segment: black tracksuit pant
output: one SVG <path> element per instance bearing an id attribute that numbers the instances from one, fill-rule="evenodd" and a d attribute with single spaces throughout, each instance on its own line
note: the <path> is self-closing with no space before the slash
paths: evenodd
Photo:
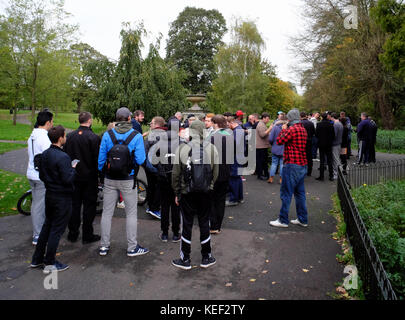
<path id="1" fill-rule="evenodd" d="M 193 226 L 194 216 L 197 215 L 200 231 L 201 253 L 203 258 L 207 258 L 211 252 L 211 245 L 210 228 L 209 215 L 211 206 L 211 198 L 209 194 L 199 193 L 190 193 L 181 197 L 180 204 L 183 220 L 183 225 L 181 247 L 181 257 L 184 261 L 190 259 L 191 249 L 192 230 Z"/>
<path id="2" fill-rule="evenodd" d="M 229 180 L 224 181 L 217 181 L 214 186 L 214 189 L 211 194 L 212 197 L 211 202 L 210 225 L 211 230 L 221 230 L 222 225 L 224 217 L 225 211 L 226 196 L 229 189 Z"/>
<path id="3" fill-rule="evenodd" d="M 170 211 L 171 215 L 172 228 L 173 234 L 177 236 L 179 235 L 180 227 L 180 209 L 175 203 L 175 195 L 170 183 L 165 181 L 159 181 L 160 190 L 161 196 L 161 229 L 164 235 L 168 235 L 169 228 L 170 224 Z"/>
<path id="4" fill-rule="evenodd" d="M 147 170 L 145 170 L 147 179 L 148 187 L 147 194 L 147 198 L 146 200 L 150 211 L 160 211 L 160 201 L 161 203 L 160 196 L 160 186 L 158 182 L 158 178 L 156 174 L 152 173 Z"/>
<path id="5" fill-rule="evenodd" d="M 88 181 L 75 181 L 75 189 L 73 194 L 72 211 L 72 215 L 68 225 L 69 229 L 69 237 L 76 238 L 78 237 L 81 224 L 81 209 L 83 204 L 83 224 L 82 228 L 83 230 L 82 241 L 91 240 L 94 234 L 93 225 L 94 220 L 96 215 L 96 211 L 98 191 L 98 184 L 97 180 L 93 179 Z"/>
<path id="6" fill-rule="evenodd" d="M 256 149 L 256 170 L 257 176 L 258 178 L 262 177 L 269 178 L 269 159 L 268 148 L 264 149 Z"/>
<path id="7" fill-rule="evenodd" d="M 332 154 L 332 147 L 322 148 L 321 147 L 319 148 L 320 154 L 320 178 L 323 179 L 324 179 L 325 162 L 325 158 L 326 158 L 329 171 L 329 177 L 330 179 L 333 178 L 334 173 L 333 172 L 333 167 L 332 163 L 333 159 Z"/>
<path id="8" fill-rule="evenodd" d="M 312 140 L 307 140 L 306 149 L 306 154 L 308 165 L 308 170 L 307 175 L 310 176 L 312 175 L 313 167 L 312 147 Z"/>
<path id="9" fill-rule="evenodd" d="M 31 262 L 34 264 L 44 263 L 46 265 L 55 265 L 56 254 L 59 242 L 68 224 L 72 211 L 72 194 L 58 194 L 47 192 L 45 198 L 45 211 L 46 219 L 41 231 L 35 251 Z"/>

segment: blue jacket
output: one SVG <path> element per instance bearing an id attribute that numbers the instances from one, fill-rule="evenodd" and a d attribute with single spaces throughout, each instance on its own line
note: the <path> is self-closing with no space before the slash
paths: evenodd
<path id="1" fill-rule="evenodd" d="M 145 161 L 146 157 L 145 152 L 144 141 L 142 135 L 138 134 L 131 142 L 128 146 L 130 152 L 135 151 L 135 164 L 142 165 Z M 102 171 L 107 160 L 107 156 L 108 152 L 112 149 L 113 143 L 107 131 L 103 136 L 100 147 L 98 162 L 98 170 Z M 113 132 L 119 142 L 123 143 L 129 136 L 134 130 L 132 129 L 127 132 L 122 134 L 118 133 L 114 128 Z M 131 176 L 135 175 L 133 170 L 130 175 Z"/>
<path id="2" fill-rule="evenodd" d="M 141 125 L 137 120 L 133 119 L 132 118 L 131 124 L 132 122 L 133 129 L 137 131 L 142 135 L 143 134 L 143 130 Z"/>
<path id="3" fill-rule="evenodd" d="M 274 126 L 270 133 L 269 137 L 269 141 L 272 146 L 272 154 L 279 156 L 283 156 L 284 152 L 284 145 L 277 145 L 277 139 L 279 135 L 282 130 L 282 124 L 278 124 Z"/>

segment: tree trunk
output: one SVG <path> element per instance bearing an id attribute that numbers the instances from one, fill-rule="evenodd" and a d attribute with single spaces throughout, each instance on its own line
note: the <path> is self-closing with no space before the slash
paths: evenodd
<path id="1" fill-rule="evenodd" d="M 14 102 L 13 111 L 13 125 L 16 126 L 17 122 L 16 123 L 17 119 L 17 108 L 15 103 Z"/>
<path id="2" fill-rule="evenodd" d="M 387 102 L 387 98 L 385 93 L 382 88 L 381 90 L 376 93 L 377 97 L 378 105 L 381 116 L 382 117 L 383 127 L 388 130 L 394 130 L 395 125 L 394 120 L 394 116 L 390 107 L 389 103 Z"/>
<path id="3" fill-rule="evenodd" d="M 38 64 L 36 63 L 34 63 L 34 67 L 33 78 L 31 94 L 32 104 L 31 114 L 32 120 L 32 125 L 31 125 L 32 127 L 35 120 L 36 102 L 36 87 L 38 68 Z"/>

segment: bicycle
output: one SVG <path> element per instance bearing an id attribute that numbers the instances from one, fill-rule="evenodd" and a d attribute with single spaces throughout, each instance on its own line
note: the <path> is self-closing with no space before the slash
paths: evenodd
<path id="1" fill-rule="evenodd" d="M 18 201 L 17 205 L 17 209 L 20 214 L 27 216 L 31 215 L 32 194 L 32 190 L 28 190 L 28 191 L 24 193 Z M 137 179 L 138 197 L 138 206 L 142 206 L 146 203 L 147 195 L 147 184 L 143 180 Z M 98 193 L 96 210 L 96 214 L 99 215 L 102 213 L 103 207 L 103 187 L 98 185 Z"/>

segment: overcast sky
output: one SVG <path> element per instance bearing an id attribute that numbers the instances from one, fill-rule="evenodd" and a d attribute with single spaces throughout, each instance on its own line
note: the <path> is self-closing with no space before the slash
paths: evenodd
<path id="1" fill-rule="evenodd" d="M 144 40 L 146 48 L 161 32 L 163 36 L 161 55 L 165 56 L 165 47 L 170 23 L 175 20 L 181 11 L 187 6 L 208 9 L 216 9 L 224 15 L 229 30 L 234 17 L 251 19 L 255 21 L 266 43 L 266 48 L 264 55 L 271 63 L 277 65 L 278 76 L 283 80 L 292 82 L 298 86 L 300 79 L 292 72 L 290 67 L 294 64 L 294 57 L 288 52 L 288 37 L 297 34 L 300 28 L 300 19 L 299 14 L 301 10 L 302 0 L 65 0 L 65 9 L 73 15 L 72 21 L 80 25 L 81 41 L 89 44 L 108 57 L 117 60 L 119 56 L 120 46 L 121 45 L 119 36 L 122 22 L 136 22 L 143 21 L 146 30 L 150 32 L 149 38 Z M 7 0 L 0 0 L 3 8 Z M 228 34 L 224 39 L 227 43 L 230 39 Z"/>

